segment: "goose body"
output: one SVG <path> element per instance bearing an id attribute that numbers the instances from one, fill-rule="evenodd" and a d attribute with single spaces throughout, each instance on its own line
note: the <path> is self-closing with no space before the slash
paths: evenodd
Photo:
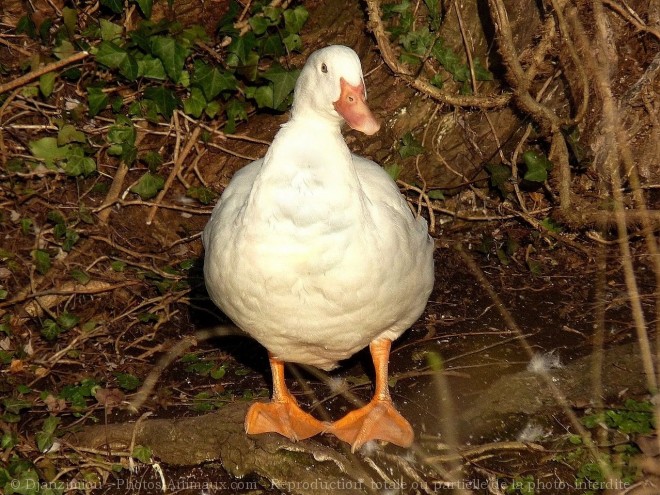
<path id="1" fill-rule="evenodd" d="M 204 275 L 210 297 L 235 324 L 267 348 L 272 362 L 295 362 L 328 369 L 374 342 L 391 342 L 409 328 L 422 314 L 434 283 L 433 247 L 424 218 L 415 218 L 393 180 L 378 164 L 350 153 L 339 128 L 343 118 L 356 129 L 370 134 L 378 130 L 378 124 L 367 107 L 359 58 L 349 47 L 333 46 L 312 53 L 297 82 L 291 119 L 280 129 L 264 158 L 251 163 L 236 173 L 218 201 L 203 234 L 205 253 Z"/>

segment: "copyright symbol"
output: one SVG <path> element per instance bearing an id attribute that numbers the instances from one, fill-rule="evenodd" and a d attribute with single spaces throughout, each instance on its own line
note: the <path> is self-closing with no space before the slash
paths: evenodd
<path id="1" fill-rule="evenodd" d="M 11 487 L 15 489 L 19 487 L 20 485 L 20 481 L 16 479 L 12 479 L 11 482 Z"/>

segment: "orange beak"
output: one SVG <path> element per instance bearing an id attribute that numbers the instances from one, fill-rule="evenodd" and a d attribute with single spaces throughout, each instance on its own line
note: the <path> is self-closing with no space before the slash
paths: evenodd
<path id="1" fill-rule="evenodd" d="M 351 128 L 355 129 L 368 135 L 373 135 L 380 129 L 380 125 L 365 102 L 364 89 L 364 85 L 352 86 L 342 77 L 340 80 L 341 93 L 338 100 L 333 103 L 335 110 L 344 118 Z"/>

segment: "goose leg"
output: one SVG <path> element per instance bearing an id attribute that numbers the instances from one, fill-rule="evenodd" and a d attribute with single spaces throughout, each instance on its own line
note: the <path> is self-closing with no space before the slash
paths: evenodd
<path id="1" fill-rule="evenodd" d="M 381 340 L 370 343 L 370 349 L 375 369 L 375 393 L 369 404 L 355 411 L 349 413 L 341 419 L 332 424 L 329 431 L 342 440 L 351 444 L 353 452 L 360 448 L 363 444 L 371 440 L 384 440 L 403 447 L 409 447 L 412 443 L 414 435 L 411 425 L 400 414 L 395 408 L 391 400 L 388 388 L 388 366 L 391 341 L 387 340 Z"/>
<path id="2" fill-rule="evenodd" d="M 265 403 L 259 402 L 252 405 L 248 410 L 245 421 L 245 429 L 248 434 L 257 434 L 269 432 L 276 432 L 294 441 L 305 439 L 320 433 L 326 429 L 323 423 L 301 410 L 295 399 L 287 389 L 284 378 L 284 363 L 269 354 L 273 383 L 273 394 L 271 402 Z"/>

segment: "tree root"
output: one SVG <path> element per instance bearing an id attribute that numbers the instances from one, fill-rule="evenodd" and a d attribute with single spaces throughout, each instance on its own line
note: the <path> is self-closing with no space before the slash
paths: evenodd
<path id="1" fill-rule="evenodd" d="M 154 458 L 169 465 L 190 466 L 211 462 L 219 462 L 233 476 L 240 478 L 250 474 L 255 474 L 269 481 L 271 486 L 285 490 L 289 493 L 304 495 L 318 495 L 330 493 L 329 487 L 343 486 L 342 494 L 367 494 L 375 483 L 369 473 L 364 471 L 356 460 L 314 440 L 308 440 L 295 443 L 274 434 L 247 436 L 243 425 L 248 403 L 232 403 L 215 412 L 201 416 L 179 419 L 147 419 L 138 424 L 132 423 L 101 425 L 95 425 L 69 435 L 66 440 L 76 446 L 95 449 L 108 448 L 111 455 L 113 451 L 126 451 L 132 443 L 149 447 Z"/>

